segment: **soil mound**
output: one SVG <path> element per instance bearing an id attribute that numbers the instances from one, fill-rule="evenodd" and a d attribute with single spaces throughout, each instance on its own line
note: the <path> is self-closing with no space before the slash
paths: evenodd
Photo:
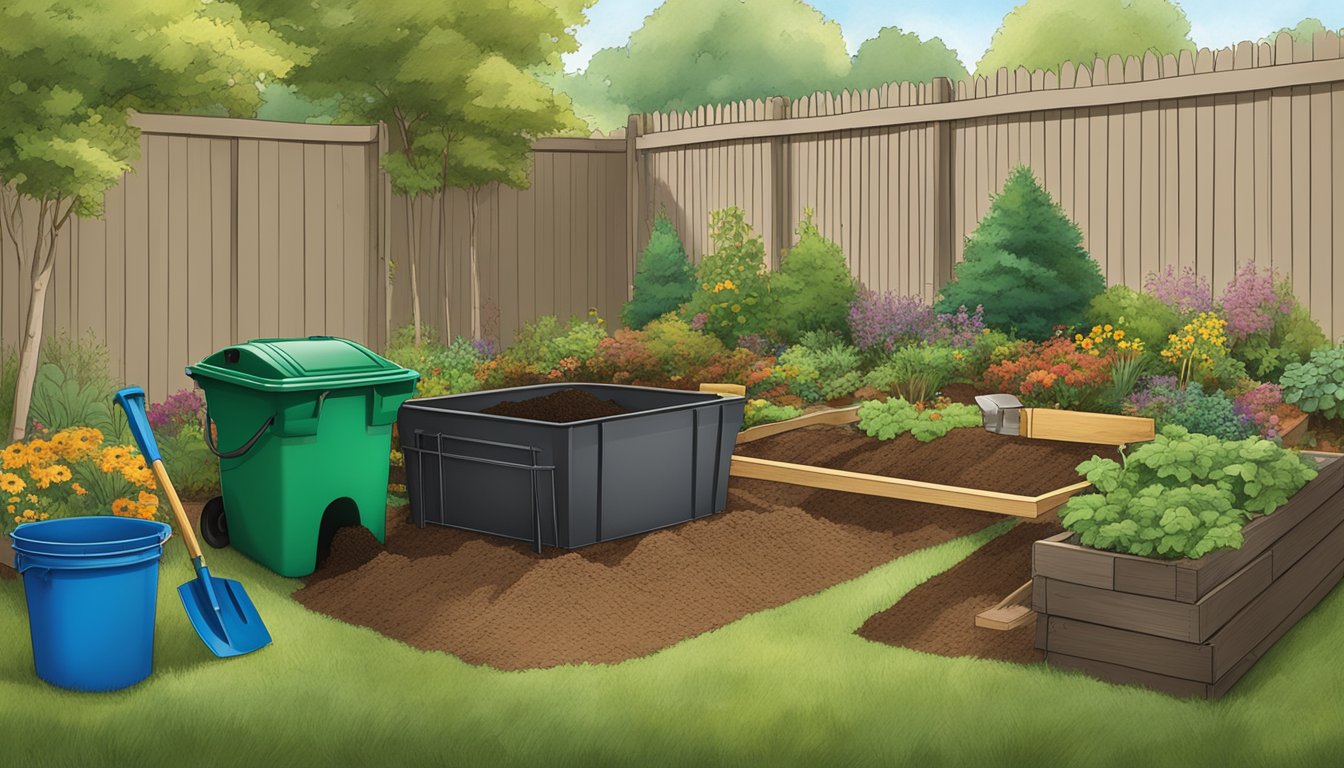
<path id="1" fill-rule="evenodd" d="M 481 411 L 488 414 L 556 423 L 564 423 L 630 413 L 627 409 L 612 400 L 599 398 L 592 394 L 581 390 L 565 389 L 546 395 L 519 401 L 504 401 Z"/>

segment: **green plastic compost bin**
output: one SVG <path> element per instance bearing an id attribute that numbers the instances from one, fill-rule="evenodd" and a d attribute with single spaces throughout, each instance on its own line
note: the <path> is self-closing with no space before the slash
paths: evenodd
<path id="1" fill-rule="evenodd" d="M 207 413 L 217 429 L 212 448 L 220 458 L 222 509 L 227 518 L 225 542 L 284 577 L 300 577 L 314 572 L 320 532 L 344 525 L 361 524 L 383 542 L 391 433 L 400 405 L 413 394 L 419 373 L 399 367 L 355 342 L 333 337 L 315 336 L 296 339 L 260 339 L 224 348 L 185 370 L 205 392 Z M 203 512 L 202 529 L 208 526 Z"/>

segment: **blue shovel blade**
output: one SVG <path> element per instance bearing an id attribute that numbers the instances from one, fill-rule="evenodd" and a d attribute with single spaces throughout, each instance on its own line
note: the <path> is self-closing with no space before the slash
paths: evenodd
<path id="1" fill-rule="evenodd" d="M 241 584 L 234 580 L 205 575 L 180 585 L 178 591 L 190 620 L 201 639 L 217 657 L 228 657 L 246 654 L 270 644 L 272 639 L 255 607 Z M 211 600 L 211 591 L 216 599 Z M 217 611 L 212 602 L 218 605 Z"/>

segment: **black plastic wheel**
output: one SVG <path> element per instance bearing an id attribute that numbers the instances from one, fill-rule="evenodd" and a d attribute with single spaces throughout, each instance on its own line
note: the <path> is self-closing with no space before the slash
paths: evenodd
<path id="1" fill-rule="evenodd" d="M 222 497 L 214 497 L 205 504 L 201 512 L 200 525 L 202 538 L 210 546 L 217 549 L 227 547 L 230 540 L 224 506 Z"/>

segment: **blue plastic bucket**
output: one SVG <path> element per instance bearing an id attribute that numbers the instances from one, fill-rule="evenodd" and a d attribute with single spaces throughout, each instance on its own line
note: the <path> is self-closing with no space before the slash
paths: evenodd
<path id="1" fill-rule="evenodd" d="M 16 570 L 23 575 L 36 673 L 43 680 L 58 687 L 83 691 L 112 691 L 133 685 L 151 674 L 159 564 L 163 544 L 172 532 L 165 523 L 129 518 L 102 516 L 57 519 L 20 525 L 12 533 Z"/>

